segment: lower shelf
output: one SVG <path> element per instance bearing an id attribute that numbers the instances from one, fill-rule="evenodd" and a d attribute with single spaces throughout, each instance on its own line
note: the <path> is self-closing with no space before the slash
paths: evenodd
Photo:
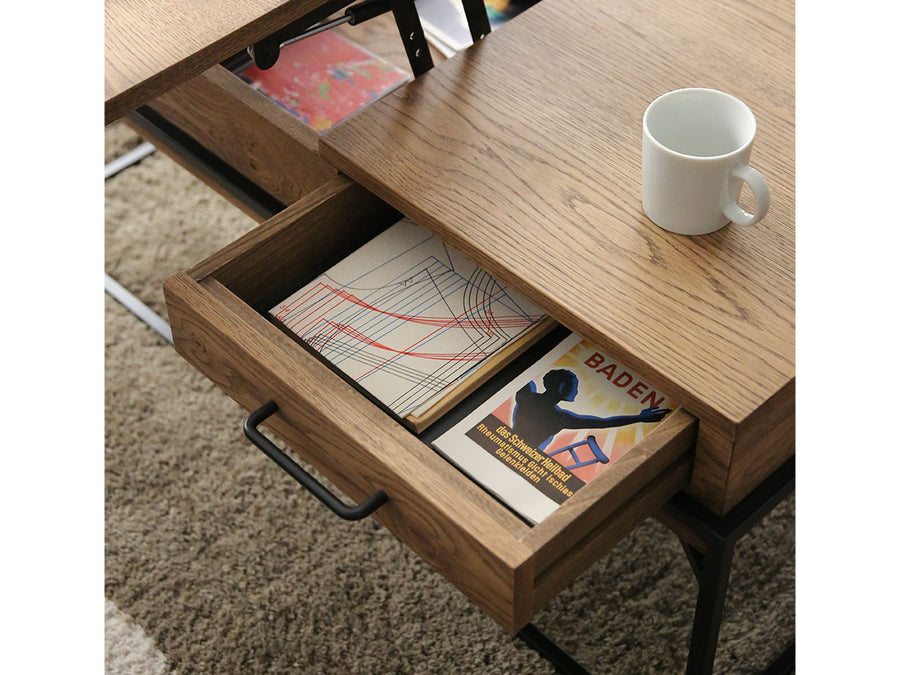
<path id="1" fill-rule="evenodd" d="M 285 208 L 284 204 L 254 183 L 151 108 L 143 107 L 128 114 L 124 119 L 125 123 L 137 133 L 150 141 L 165 154 L 205 183 L 245 213 L 259 222 L 266 220 Z"/>

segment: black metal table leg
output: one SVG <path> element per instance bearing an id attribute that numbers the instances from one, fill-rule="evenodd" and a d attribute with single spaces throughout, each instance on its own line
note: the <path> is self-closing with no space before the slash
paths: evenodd
<path id="1" fill-rule="evenodd" d="M 795 644 L 792 640 L 785 648 L 779 656 L 771 662 L 762 675 L 789 675 L 795 672 L 795 655 Z"/>
<path id="2" fill-rule="evenodd" d="M 731 540 L 718 540 L 707 543 L 707 549 L 698 565 L 698 579 L 699 585 L 686 672 L 690 675 L 704 675 L 712 673 L 730 574 L 735 542 Z"/>
<path id="3" fill-rule="evenodd" d="M 686 671 L 690 675 L 712 673 L 735 545 L 737 541 L 753 528 L 761 519 L 793 492 L 795 481 L 795 461 L 793 456 L 736 506 L 724 516 L 717 516 L 685 495 L 679 494 L 663 506 L 656 517 L 678 535 L 699 584 L 698 594 Z M 705 550 L 699 551 L 688 539 L 702 542 Z"/>
<path id="4" fill-rule="evenodd" d="M 796 462 L 791 458 L 726 515 L 717 516 L 683 494 L 679 494 L 662 507 L 656 517 L 678 535 L 699 585 L 686 672 L 690 675 L 712 673 L 736 542 L 794 490 Z M 530 623 L 516 635 L 551 663 L 557 671 L 566 675 L 585 675 L 588 671 L 535 626 Z M 782 675 L 794 671 L 794 646 L 793 642 L 767 667 L 766 674 Z M 700 551 L 692 542 L 704 547 Z"/>
<path id="5" fill-rule="evenodd" d="M 556 671 L 562 675 L 590 675 L 588 671 L 564 650 L 533 624 L 528 624 L 518 632 L 517 637 L 527 644 L 530 648 L 537 652 L 555 667 Z"/>
<path id="6" fill-rule="evenodd" d="M 471 37 L 474 43 L 483 38 L 491 32 L 491 28 L 484 1 L 482 0 L 462 0 L 464 11 L 466 15 Z"/>
<path id="7" fill-rule="evenodd" d="M 418 77 L 433 67 L 433 62 L 415 5 L 413 0 L 391 0 L 392 11 L 413 72 L 414 77 Z"/>

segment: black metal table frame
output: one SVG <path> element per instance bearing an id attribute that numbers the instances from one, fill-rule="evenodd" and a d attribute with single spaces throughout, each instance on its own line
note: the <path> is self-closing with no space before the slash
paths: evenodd
<path id="1" fill-rule="evenodd" d="M 689 675 L 712 673 L 723 614 L 735 544 L 766 515 L 794 491 L 795 477 L 795 460 L 793 456 L 735 507 L 724 516 L 717 516 L 681 492 L 664 505 L 656 517 L 677 534 L 698 582 L 698 591 L 686 670 Z M 553 664 L 558 672 L 567 675 L 586 675 L 590 672 L 532 623 L 517 634 L 519 638 Z M 788 673 L 794 670 L 794 645 L 792 641 L 768 666 L 766 673 Z"/>

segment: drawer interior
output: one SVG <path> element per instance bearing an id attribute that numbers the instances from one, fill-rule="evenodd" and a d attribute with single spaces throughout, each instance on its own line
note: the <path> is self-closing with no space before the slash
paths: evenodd
<path id="1" fill-rule="evenodd" d="M 390 500 L 374 516 L 512 633 L 522 628 L 533 614 L 640 521 L 688 483 L 697 421 L 681 409 L 671 414 L 652 433 L 535 527 L 527 524 L 433 450 L 429 443 L 562 337 L 561 328 L 547 336 L 420 436 L 409 430 L 269 317 L 266 310 L 396 221 L 401 214 L 356 184 L 340 176 L 193 268 L 165 283 L 176 349 L 244 407 L 252 410 L 271 398 L 279 404 L 279 413 L 266 422 L 296 453 L 319 469 L 352 499 L 362 499 L 376 489 L 384 489 Z"/>

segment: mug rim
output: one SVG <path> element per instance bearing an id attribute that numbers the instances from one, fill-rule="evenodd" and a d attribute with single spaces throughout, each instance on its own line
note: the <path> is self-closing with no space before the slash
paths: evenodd
<path id="1" fill-rule="evenodd" d="M 696 87 L 687 87 L 669 91 L 659 96 L 650 103 L 645 110 L 643 117 L 643 133 L 658 149 L 684 159 L 699 161 L 717 161 L 734 156 L 744 151 L 753 144 L 757 131 L 757 122 L 754 113 L 744 101 L 726 92 L 712 88 Z M 707 156 L 686 154 L 673 149 L 663 144 L 655 138 L 648 128 L 647 123 L 647 118 L 652 108 L 665 98 L 686 92 L 698 92 L 696 91 L 708 92 L 728 98 L 739 104 L 749 114 L 752 125 L 752 131 L 747 141 L 733 151 L 718 155 Z"/>

